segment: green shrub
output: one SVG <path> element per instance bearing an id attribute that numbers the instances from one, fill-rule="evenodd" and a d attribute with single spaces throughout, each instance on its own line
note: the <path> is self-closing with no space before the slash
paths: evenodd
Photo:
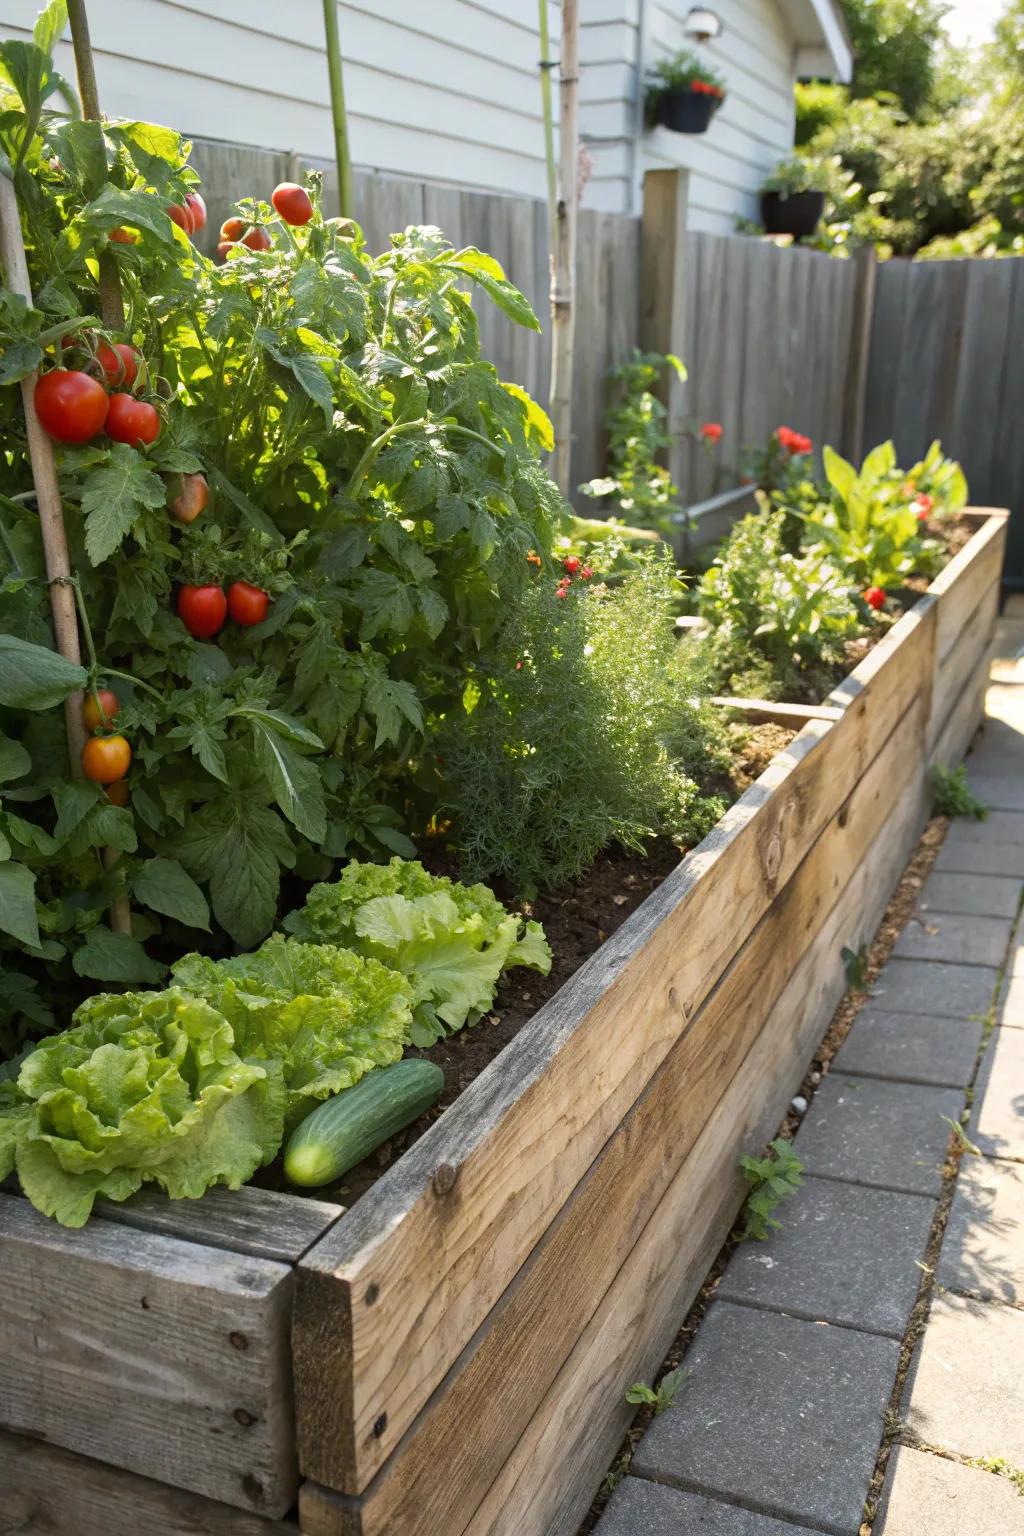
<path id="1" fill-rule="evenodd" d="M 666 427 L 666 409 L 654 391 L 665 368 L 672 367 L 680 379 L 686 379 L 686 369 L 677 356 L 635 351 L 631 359 L 608 373 L 613 395 L 604 419 L 608 435 L 608 475 L 583 484 L 579 490 L 593 498 L 610 498 L 614 515 L 639 528 L 653 528 L 668 536 L 671 530 L 673 514 L 679 511 L 678 490 L 666 468 L 656 462 L 657 456 L 671 444 Z"/>
<path id="2" fill-rule="evenodd" d="M 671 729 L 680 734 L 684 713 L 685 665 L 672 637 L 673 573 L 668 555 L 645 555 L 616 587 L 577 580 L 557 590 L 541 575 L 517 605 L 458 711 L 453 711 L 437 741 L 446 784 L 442 805 L 453 821 L 452 839 L 469 876 L 503 877 L 520 894 L 555 886 L 579 876 L 608 843 L 642 852 L 648 839 L 662 831 L 688 843 L 698 839 L 725 809 L 721 799 L 703 796 L 694 780 L 672 760 L 666 742 Z M 699 759 L 699 705 L 688 718 L 687 760 L 692 770 Z"/>
<path id="3" fill-rule="evenodd" d="M 988 808 L 970 789 L 967 782 L 965 764 L 961 764 L 952 770 L 938 764 L 931 771 L 932 808 L 934 814 L 950 817 L 959 817 L 981 821 L 987 818 Z"/>

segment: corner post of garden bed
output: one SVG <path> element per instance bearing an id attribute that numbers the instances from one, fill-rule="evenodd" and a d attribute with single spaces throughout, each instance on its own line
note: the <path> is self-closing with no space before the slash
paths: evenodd
<path id="1" fill-rule="evenodd" d="M 686 242 L 689 189 L 689 171 L 679 169 L 657 169 L 644 175 L 641 227 L 639 342 L 641 351 L 684 355 L 685 309 L 687 279 Z M 671 440 L 667 466 L 674 483 L 683 485 L 682 444 L 681 429 L 684 415 L 683 382 L 672 367 L 664 370 L 655 390 L 667 410 L 668 434 Z M 684 485 L 684 502 L 690 500 Z"/>
<path id="2" fill-rule="evenodd" d="M 55 639 L 61 656 L 78 667 L 82 660 L 74 587 L 52 442 L 39 422 L 33 399 L 39 374 L 34 370 L 22 378 L 21 386 L 30 461 L 38 508 Z M 33 299 L 22 235 L 18 203 L 13 181 L 0 174 L 0 255 L 5 284 L 31 306 Z M 71 775 L 81 777 L 81 755 L 87 737 L 82 712 L 84 692 L 79 688 L 65 698 L 65 719 Z"/>

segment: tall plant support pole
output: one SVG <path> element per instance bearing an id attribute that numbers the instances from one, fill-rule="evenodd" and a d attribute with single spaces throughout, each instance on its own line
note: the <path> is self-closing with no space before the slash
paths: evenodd
<path id="1" fill-rule="evenodd" d="M 40 424 L 34 407 L 34 393 L 38 375 L 34 372 L 22 378 L 21 385 L 30 459 L 37 501 L 55 636 L 60 654 L 74 665 L 82 665 L 74 590 L 52 442 Z M 0 253 L 6 286 L 31 304 L 32 298 L 16 196 L 12 181 L 0 174 Z M 65 719 L 72 776 L 81 777 L 81 755 L 87 736 L 82 717 L 84 693 L 80 690 L 66 696 Z"/>
<path id="2" fill-rule="evenodd" d="M 552 262 L 554 234 L 557 214 L 557 171 L 555 154 L 551 72 L 556 63 L 549 57 L 550 47 L 548 9 L 548 0 L 538 0 L 541 56 L 539 64 L 543 122 L 544 127 L 549 215 L 549 241 L 552 247 Z"/>
<path id="3" fill-rule="evenodd" d="M 101 115 L 92 49 L 84 0 L 66 0 L 80 94 L 84 118 L 99 122 Z M 112 330 L 123 330 L 125 323 L 123 300 L 116 258 L 112 251 L 101 252 L 98 260 L 101 314 L 105 326 Z"/>
<path id="4" fill-rule="evenodd" d="M 568 496 L 570 488 L 575 271 L 576 250 L 578 154 L 578 0 L 563 0 L 560 81 L 559 165 L 551 292 L 552 356 L 550 408 L 555 440 L 552 473 L 564 496 Z"/>
<path id="5" fill-rule="evenodd" d="M 353 217 L 352 175 L 349 149 L 342 63 L 337 14 L 337 0 L 323 0 L 324 21 L 338 177 L 340 214 L 345 217 Z"/>

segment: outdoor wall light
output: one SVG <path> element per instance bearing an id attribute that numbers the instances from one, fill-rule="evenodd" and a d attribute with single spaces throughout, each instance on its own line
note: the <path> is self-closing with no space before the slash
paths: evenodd
<path id="1" fill-rule="evenodd" d="M 684 21 L 685 34 L 702 42 L 719 37 L 724 30 L 722 20 L 713 10 L 701 8 L 692 8 Z"/>

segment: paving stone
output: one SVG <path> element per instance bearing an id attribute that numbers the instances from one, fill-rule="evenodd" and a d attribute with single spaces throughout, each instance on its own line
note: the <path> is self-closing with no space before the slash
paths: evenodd
<path id="1" fill-rule="evenodd" d="M 1016 915 L 1022 891 L 1021 881 L 1015 877 L 933 871 L 924 884 L 919 903 L 919 909 L 924 912 L 958 913 L 1012 918 Z"/>
<path id="2" fill-rule="evenodd" d="M 882 1432 L 884 1414 L 898 1364 L 899 1346 L 895 1340 L 717 1301 L 711 1306 L 685 1362 L 690 1373 L 674 1405 L 654 1420 L 634 1455 L 633 1470 L 638 1474 L 762 1509 L 766 1513 L 840 1536 L 857 1536 Z"/>
<path id="3" fill-rule="evenodd" d="M 718 1298 L 779 1309 L 799 1317 L 836 1323 L 902 1338 L 922 1280 L 920 1267 L 936 1207 L 932 1198 L 866 1188 L 859 1185 L 811 1178 L 777 1212 L 783 1226 L 763 1242 L 745 1242 L 735 1250 L 719 1286 Z"/>
<path id="4" fill-rule="evenodd" d="M 976 1085 L 969 1134 L 981 1151 L 993 1156 L 1024 1158 L 1024 1029 L 996 1028 L 984 1056 Z"/>
<path id="5" fill-rule="evenodd" d="M 1024 1379 L 1024 1311 L 992 1302 L 981 1302 L 946 1293 L 935 1297 L 905 1394 L 905 1417 L 909 1430 L 924 1442 L 971 1457 L 998 1457 L 1018 1467 L 1024 1466 L 1024 1414 L 1020 1410 L 1021 1383 Z"/>
<path id="6" fill-rule="evenodd" d="M 818 1175 L 910 1193 L 938 1195 L 951 1128 L 942 1117 L 958 1118 L 963 1106 L 963 1094 L 957 1090 L 861 1078 L 833 1070 L 820 1085 L 795 1141 L 795 1149 L 809 1175 Z"/>
<path id="7" fill-rule="evenodd" d="M 1010 1481 L 993 1473 L 904 1446 L 897 1446 L 889 1463 L 885 1491 L 873 1529 L 875 1536 L 1020 1536 L 1024 1514 L 1024 1504 Z M 635 1526 L 635 1536 L 639 1536 L 644 1527 Z"/>
<path id="8" fill-rule="evenodd" d="M 997 968 L 1003 964 L 1013 928 L 1012 919 L 987 916 L 935 913 L 911 917 L 892 950 L 895 957 Z"/>
<path id="9" fill-rule="evenodd" d="M 1024 1304 L 1024 1164 L 966 1156 L 961 1161 L 955 1194 L 935 1276 L 940 1284 L 949 1289 L 974 1293 L 988 1299 Z"/>
<path id="10" fill-rule="evenodd" d="M 933 868 L 940 873 L 954 872 L 973 873 L 1019 878 L 1024 878 L 1024 845 L 1013 843 L 998 844 L 975 839 L 970 828 L 962 823 L 954 823 L 941 847 Z"/>
<path id="11" fill-rule="evenodd" d="M 629 1476 L 618 1485 L 597 1528 L 597 1536 L 822 1536 L 804 1526 L 798 1527 L 771 1517 L 638 1477 Z"/>
<path id="12" fill-rule="evenodd" d="M 997 969 L 982 966 L 945 963 L 938 961 L 895 958 L 887 962 L 872 989 L 872 999 L 876 1006 L 886 1011 L 929 1013 L 968 1020 L 975 1015 L 985 1015 L 992 1005 L 998 974 Z"/>
<path id="13" fill-rule="evenodd" d="M 967 778 L 970 789 L 992 813 L 998 811 L 1019 812 L 1024 811 L 1024 778 L 1013 773 L 1004 772 L 972 771 L 969 762 Z"/>
<path id="14" fill-rule="evenodd" d="M 1005 810 L 990 810 L 985 819 L 980 821 L 966 818 L 956 818 L 950 828 L 946 841 L 954 837 L 984 844 L 1011 844 L 1024 845 L 1024 812 Z"/>
<path id="15" fill-rule="evenodd" d="M 965 1088 L 972 1076 L 983 1032 L 982 1022 L 930 1015 L 891 1013 L 869 1007 L 860 1012 L 836 1057 L 832 1070 L 920 1084 Z"/>

